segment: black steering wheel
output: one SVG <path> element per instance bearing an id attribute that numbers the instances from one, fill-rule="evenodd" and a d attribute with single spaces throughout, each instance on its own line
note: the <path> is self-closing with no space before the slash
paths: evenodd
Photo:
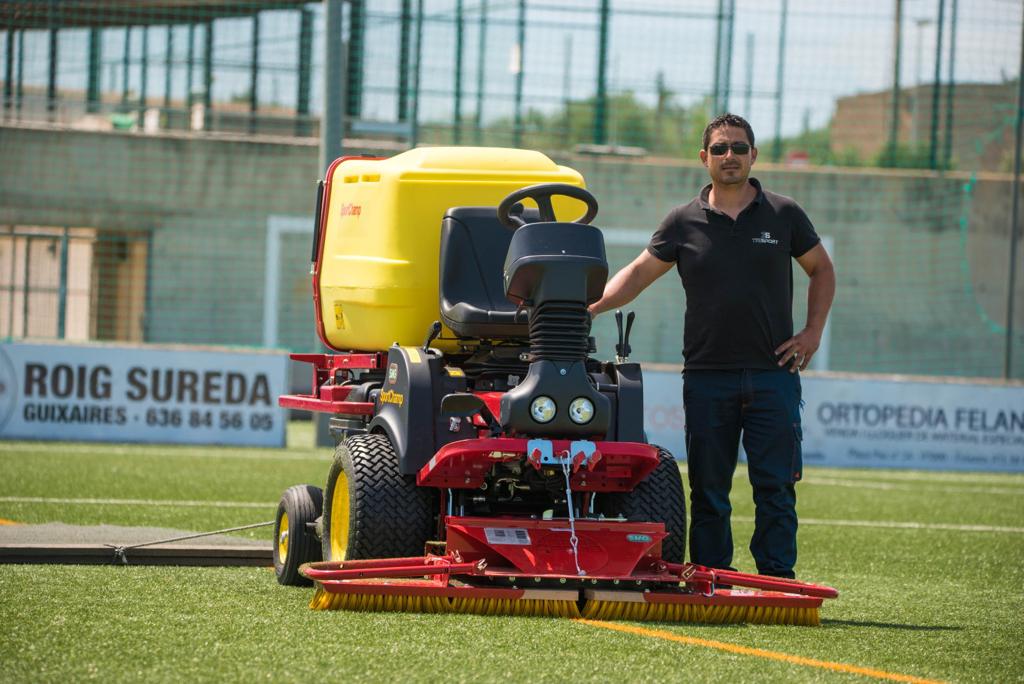
<path id="1" fill-rule="evenodd" d="M 557 222 L 551 200 L 552 196 L 566 196 L 586 203 L 586 212 L 573 223 L 589 224 L 598 214 L 598 202 L 590 192 L 579 186 L 561 183 L 543 183 L 525 187 L 511 193 L 503 199 L 497 209 L 497 217 L 502 224 L 513 231 L 527 223 L 521 216 L 522 208 L 517 212 L 513 212 L 514 206 L 525 199 L 533 199 L 539 208 L 541 220 L 545 222 Z"/>

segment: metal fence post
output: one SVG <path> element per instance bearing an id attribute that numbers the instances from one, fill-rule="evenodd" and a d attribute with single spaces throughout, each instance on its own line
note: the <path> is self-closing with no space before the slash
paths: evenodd
<path id="1" fill-rule="evenodd" d="M 24 97 L 24 56 L 25 30 L 23 29 L 18 32 L 19 39 L 18 42 L 18 50 L 15 95 L 15 112 L 20 115 Z"/>
<path id="2" fill-rule="evenodd" d="M 777 63 L 775 106 L 775 136 L 772 154 L 772 161 L 776 163 L 780 162 L 782 157 L 782 135 L 781 131 L 783 90 L 784 76 L 785 48 L 788 8 L 788 0 L 782 0 L 780 19 L 780 28 Z"/>
<path id="3" fill-rule="evenodd" d="M 126 26 L 124 33 L 124 46 L 122 58 L 122 90 L 121 105 L 122 111 L 126 111 L 128 106 L 129 94 L 129 84 L 131 49 L 131 40 L 132 26 Z"/>
<path id="4" fill-rule="evenodd" d="M 902 0 L 896 0 L 894 7 L 893 40 L 893 75 L 890 112 L 890 127 L 885 157 L 888 161 L 888 166 L 894 166 L 896 161 L 900 124 L 900 98 L 901 94 L 900 77 L 902 42 Z"/>
<path id="5" fill-rule="evenodd" d="M 709 118 L 713 118 L 719 114 L 720 88 L 719 78 L 721 71 L 723 26 L 724 14 L 724 4 L 725 0 L 718 0 L 718 6 L 716 16 L 716 33 L 715 52 L 712 83 L 711 110 Z"/>
<path id="6" fill-rule="evenodd" d="M 164 96 L 163 107 L 168 110 L 171 104 L 172 86 L 173 50 L 173 26 L 168 25 L 166 29 L 165 77 L 164 84 Z"/>
<path id="7" fill-rule="evenodd" d="M 455 74 L 453 116 L 453 141 L 457 146 L 461 141 L 461 115 L 463 60 L 464 30 L 463 0 L 457 0 L 455 14 L 456 33 L 455 50 Z"/>
<path id="8" fill-rule="evenodd" d="M 62 231 L 60 242 L 58 295 L 57 335 L 58 339 L 64 339 L 66 336 L 66 321 L 68 286 L 67 282 L 68 276 L 69 236 L 69 230 L 66 225 Z"/>
<path id="9" fill-rule="evenodd" d="M 149 44 L 148 40 L 149 30 L 149 26 L 142 26 L 142 43 L 140 61 L 140 87 L 138 100 L 139 116 L 139 121 L 141 125 L 145 110 L 148 91 L 148 52 Z"/>
<path id="10" fill-rule="evenodd" d="M 250 65 L 249 117 L 249 133 L 252 134 L 256 132 L 256 118 L 259 104 L 258 95 L 259 58 L 260 36 L 260 14 L 258 11 L 253 14 L 252 21 L 252 39 Z"/>
<path id="11" fill-rule="evenodd" d="M 100 89 L 100 77 L 102 50 L 102 29 L 92 27 L 89 31 L 88 46 L 88 68 L 86 104 L 86 112 L 95 113 L 100 111 L 101 94 Z"/>
<path id="12" fill-rule="evenodd" d="M 303 8 L 300 12 L 300 23 L 298 51 L 296 110 L 297 117 L 296 121 L 295 134 L 304 137 L 310 134 L 309 118 L 310 114 L 310 94 L 312 62 L 313 14 L 309 9 Z"/>
<path id="13" fill-rule="evenodd" d="M 521 147 L 523 130 L 522 113 L 522 104 L 525 64 L 525 26 L 526 0 L 519 0 L 518 7 L 517 30 L 518 62 L 515 83 L 513 138 L 513 147 Z"/>
<path id="14" fill-rule="evenodd" d="M 212 92 L 213 76 L 212 72 L 213 68 L 213 41 L 214 21 L 211 19 L 205 24 L 203 68 L 203 77 L 204 87 L 203 102 L 204 106 L 203 129 L 209 131 L 212 127 Z"/>
<path id="15" fill-rule="evenodd" d="M 603 145 L 607 140 L 607 66 L 608 34 L 610 15 L 610 0 L 601 0 L 599 22 L 598 58 L 596 91 L 594 109 L 594 119 L 593 140 L 594 144 Z"/>
<path id="16" fill-rule="evenodd" d="M 474 119 L 475 143 L 481 146 L 483 138 L 483 120 L 482 116 L 484 97 L 486 65 L 486 41 L 488 4 L 487 0 L 480 0 L 479 12 L 477 70 L 477 81 L 476 104 Z"/>
<path id="17" fill-rule="evenodd" d="M 932 94 L 931 131 L 929 153 L 929 168 L 938 169 L 938 137 L 941 79 L 941 65 L 943 34 L 945 0 L 938 0 L 938 8 L 936 48 L 934 80 Z"/>
<path id="18" fill-rule="evenodd" d="M 57 74 L 58 50 L 58 31 L 55 14 L 56 12 L 55 3 L 51 2 L 49 15 L 50 21 L 48 52 L 49 57 L 48 66 L 47 101 L 47 106 L 48 118 L 53 121 L 57 108 L 57 89 L 56 84 Z"/>
<path id="19" fill-rule="evenodd" d="M 424 0 L 417 0 L 417 6 L 415 32 L 416 47 L 415 52 L 415 70 L 413 76 L 413 96 L 411 122 L 410 146 L 414 147 L 418 144 L 419 136 L 419 112 L 422 66 L 422 43 Z"/>
<path id="20" fill-rule="evenodd" d="M 956 32 L 957 26 L 957 0 L 952 0 L 951 5 L 950 34 L 950 53 L 947 82 L 946 97 L 945 136 L 943 155 L 943 167 L 947 169 L 951 168 L 952 156 L 952 143 L 954 112 Z"/>
<path id="21" fill-rule="evenodd" d="M 728 0 L 728 8 L 725 21 L 725 38 L 720 75 L 721 83 L 720 96 L 721 100 L 719 106 L 720 112 L 729 111 L 729 101 L 731 93 L 731 72 L 735 18 L 735 0 Z"/>
<path id="22" fill-rule="evenodd" d="M 325 173 L 327 168 L 333 160 L 341 156 L 343 152 L 344 116 L 344 56 L 342 40 L 343 0 L 324 0 L 325 10 L 324 71 L 324 105 L 320 128 L 320 154 L 319 165 L 320 173 Z"/>
<path id="23" fill-rule="evenodd" d="M 186 69 L 185 118 L 185 129 L 190 128 L 190 122 L 191 110 L 193 102 L 193 90 L 194 52 L 195 24 L 189 23 L 187 32 Z"/>
<path id="24" fill-rule="evenodd" d="M 1022 31 L 1020 47 L 1020 62 L 1018 74 L 1018 91 L 1016 120 L 1014 166 L 1012 192 L 1013 192 L 1010 227 L 1009 263 L 1006 335 L 1004 366 L 1004 376 L 1008 379 L 1012 377 L 1013 367 L 1014 316 L 1018 239 L 1020 215 L 1019 210 L 1021 189 L 1022 135 L 1024 131 L 1024 16 L 1022 16 Z"/>
<path id="25" fill-rule="evenodd" d="M 398 90 L 397 105 L 397 119 L 401 122 L 406 121 L 408 117 L 409 80 L 410 60 L 410 48 L 412 21 L 412 0 L 402 0 L 400 23 L 399 54 Z"/>
<path id="26" fill-rule="evenodd" d="M 13 102 L 14 42 L 16 34 L 14 29 L 10 27 L 7 31 L 4 89 L 4 101 L 3 106 L 5 111 L 10 110 Z"/>

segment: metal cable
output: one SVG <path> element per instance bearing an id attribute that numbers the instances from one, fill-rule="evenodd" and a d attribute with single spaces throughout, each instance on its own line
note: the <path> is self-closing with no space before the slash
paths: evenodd
<path id="1" fill-rule="evenodd" d="M 579 563 L 578 550 L 578 539 L 575 529 L 575 520 L 573 508 L 573 501 L 570 482 L 571 463 L 567 457 L 561 461 L 562 470 L 565 477 L 568 514 L 570 529 L 570 543 L 578 576 L 585 576 L 586 572 L 581 567 Z"/>
<path id="2" fill-rule="evenodd" d="M 130 545 L 117 545 L 105 544 L 103 545 L 114 550 L 115 559 L 120 561 L 123 564 L 127 564 L 127 551 L 132 549 L 161 544 L 192 539 L 232 532 L 274 525 L 276 521 L 270 521 L 223 529 L 214 531 L 186 535 L 153 541 Z"/>

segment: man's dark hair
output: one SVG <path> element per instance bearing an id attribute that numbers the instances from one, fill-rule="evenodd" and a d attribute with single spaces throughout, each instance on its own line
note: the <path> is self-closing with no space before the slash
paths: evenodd
<path id="1" fill-rule="evenodd" d="M 743 129 L 747 135 L 750 146 L 755 146 L 755 141 L 754 134 L 751 125 L 743 118 L 737 115 L 729 113 L 724 113 L 713 119 L 705 128 L 703 134 L 703 149 L 707 151 L 711 134 L 713 130 L 729 126 Z"/>

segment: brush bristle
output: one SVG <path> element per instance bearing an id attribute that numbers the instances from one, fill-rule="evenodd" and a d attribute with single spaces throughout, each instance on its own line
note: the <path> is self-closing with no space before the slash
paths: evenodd
<path id="1" fill-rule="evenodd" d="M 441 597 L 397 596 L 374 594 L 354 594 L 330 593 L 318 586 L 310 603 L 310 608 L 316 610 L 343 610 L 361 612 L 404 612 L 427 613 L 451 613 L 449 599 Z"/>
<path id="2" fill-rule="evenodd" d="M 400 612 L 445 613 L 508 616 L 566 617 L 581 618 L 576 602 L 560 600 L 526 599 L 450 598 L 442 597 L 396 596 L 381 594 L 350 594 L 326 592 L 319 584 L 310 603 L 310 608 L 316 610 L 342 610 L 364 612 Z"/>
<path id="3" fill-rule="evenodd" d="M 691 604 L 628 602 L 591 600 L 586 602 L 582 614 L 584 618 L 598 620 L 617 620 L 722 624 L 781 624 L 815 626 L 820 624 L 819 607 L 729 606 L 714 606 Z"/>
<path id="4" fill-rule="evenodd" d="M 641 601 L 586 600 L 581 612 L 576 601 L 540 599 L 515 599 L 459 598 L 331 593 L 317 586 L 309 608 L 316 610 L 342 610 L 364 612 L 400 612 L 474 614 L 478 615 L 582 618 L 596 620 L 621 620 L 643 622 L 668 622 L 722 624 L 766 624 L 816 626 L 820 624 L 819 607 L 735 606 L 664 603 L 649 603 Z"/>

